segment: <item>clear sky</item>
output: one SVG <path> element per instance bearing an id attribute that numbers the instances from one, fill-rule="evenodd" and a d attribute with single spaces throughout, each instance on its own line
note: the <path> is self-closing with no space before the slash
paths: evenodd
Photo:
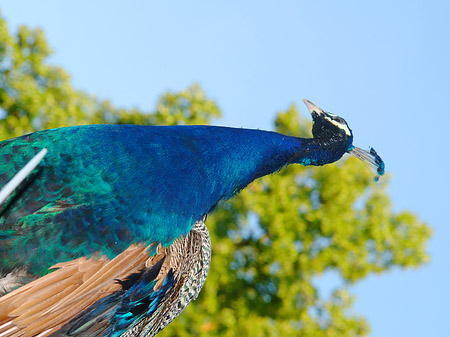
<path id="1" fill-rule="evenodd" d="M 392 177 L 389 191 L 396 210 L 410 209 L 433 228 L 434 234 L 429 246 L 432 262 L 417 270 L 396 270 L 358 282 L 351 290 L 358 298 L 354 310 L 369 319 L 374 337 L 405 336 L 449 336 L 448 319 L 450 312 L 449 180 L 450 68 L 450 1 L 247 1 L 228 1 L 222 2 L 192 1 L 48 1 L 1 0 L 0 9 L 14 31 L 19 24 L 42 27 L 55 53 L 51 62 L 62 66 L 71 74 L 75 87 L 111 100 L 115 105 L 152 110 L 159 94 L 166 90 L 181 90 L 195 81 L 199 82 L 210 97 L 216 99 L 225 117 L 215 124 L 240 127 L 271 129 L 276 112 L 296 102 L 305 114 L 307 110 L 301 103 L 301 98 L 308 98 L 324 109 L 343 116 L 355 132 L 355 145 L 365 148 L 372 144 L 383 158 Z"/>

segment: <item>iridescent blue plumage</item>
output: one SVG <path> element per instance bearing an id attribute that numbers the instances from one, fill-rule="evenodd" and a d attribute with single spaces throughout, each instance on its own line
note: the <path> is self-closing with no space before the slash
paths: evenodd
<path id="1" fill-rule="evenodd" d="M 48 148 L 48 154 L 41 164 L 37 173 L 29 178 L 30 193 L 23 193 L 16 202 L 7 204 L 2 209 L 2 233 L 17 227 L 17 222 L 23 228 L 22 235 L 13 237 L 8 243 L 7 251 L 0 249 L 7 259 L 31 266 L 33 272 L 44 273 L 51 264 L 96 252 L 112 257 L 124 250 L 133 242 L 159 242 L 170 244 L 175 238 L 188 233 L 192 225 L 211 209 L 222 199 L 227 199 L 257 178 L 273 172 L 290 163 L 297 162 L 309 165 L 320 165 L 337 160 L 346 151 L 345 144 L 340 148 L 326 147 L 312 139 L 304 139 L 286 136 L 273 132 L 205 126 L 175 126 L 171 127 L 94 125 L 58 129 L 39 132 L 1 143 L 1 151 L 10 153 L 19 148 L 28 150 L 22 155 L 17 154 L 8 158 L 2 167 L 8 168 L 0 178 L 0 184 L 5 183 L 17 169 L 43 147 Z M 41 242 L 51 239 L 53 244 L 43 246 Z M 55 238 L 54 226 L 61 231 Z M 29 249 L 25 252 L 21 249 L 25 244 Z"/>
<path id="2" fill-rule="evenodd" d="M 54 336 L 89 335 L 117 336 L 134 327 L 144 331 L 137 323 L 145 321 L 151 325 L 149 334 L 155 334 L 173 319 L 200 291 L 209 267 L 210 249 L 209 237 L 200 220 L 222 200 L 229 199 L 255 179 L 274 172 L 289 164 L 322 165 L 333 162 L 349 151 L 364 160 L 370 157 L 381 176 L 384 172 L 384 164 L 374 150 L 368 153 L 353 146 L 353 134 L 345 121 L 340 117 L 327 113 L 307 101 L 313 117 L 313 138 L 308 139 L 286 136 L 275 132 L 207 126 L 164 126 L 98 125 L 71 127 L 37 132 L 0 143 L 0 186 L 4 185 L 37 153 L 44 147 L 49 153 L 33 172 L 0 208 L 0 276 L 23 269 L 32 277 L 46 274 L 52 265 L 62 262 L 53 273 L 60 283 L 59 271 L 75 278 L 91 278 L 63 303 L 72 303 L 80 298 L 87 303 L 69 319 L 52 327 Z M 41 310 L 45 315 L 65 308 L 54 307 Z M 0 311 L 0 330 L 9 323 Z M 108 289 L 97 297 L 95 290 Z M 130 268 L 123 276 L 119 268 Z M 111 273 L 111 281 L 101 275 Z M 122 275 L 115 282 L 113 275 Z M 108 260 L 97 259 L 104 254 Z"/>

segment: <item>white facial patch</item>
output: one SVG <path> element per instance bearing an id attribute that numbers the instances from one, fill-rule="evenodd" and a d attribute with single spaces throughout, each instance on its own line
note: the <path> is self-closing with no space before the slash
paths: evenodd
<path id="1" fill-rule="evenodd" d="M 327 112 L 323 112 L 324 114 L 324 118 L 328 120 L 331 123 L 341 129 L 345 131 L 345 133 L 349 136 L 351 136 L 351 133 L 346 123 L 340 123 L 335 120 L 334 120 L 329 116 L 337 116 Z"/>
<path id="2" fill-rule="evenodd" d="M 323 110 L 308 100 L 304 99 L 303 100 L 304 102 L 310 112 L 311 113 L 315 112 L 321 115 L 326 119 L 332 124 L 343 130 L 346 134 L 347 136 L 351 136 L 351 132 L 345 121 L 342 118 L 343 122 L 344 123 L 341 123 L 335 120 L 332 119 L 335 117 L 340 117 L 338 116 L 328 112 L 323 111 Z"/>

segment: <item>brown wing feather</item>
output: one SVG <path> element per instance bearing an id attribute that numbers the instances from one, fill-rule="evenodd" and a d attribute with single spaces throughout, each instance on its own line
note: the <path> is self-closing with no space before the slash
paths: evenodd
<path id="1" fill-rule="evenodd" d="M 102 257 L 98 259 L 81 258 L 51 266 L 56 270 L 0 298 L 0 336 L 5 337 L 26 336 L 47 336 L 61 327 L 98 300 L 110 294 L 115 291 L 120 290 L 121 286 L 116 280 L 124 279 L 129 275 L 138 272 L 144 268 L 149 257 L 149 247 L 144 247 L 140 245 L 132 245 L 112 260 Z"/>

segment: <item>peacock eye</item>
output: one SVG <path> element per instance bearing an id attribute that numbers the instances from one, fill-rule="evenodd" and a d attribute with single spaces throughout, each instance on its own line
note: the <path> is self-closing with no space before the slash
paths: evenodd
<path id="1" fill-rule="evenodd" d="M 343 125 L 344 121 L 341 117 L 336 117 L 333 119 L 339 123 L 342 123 Z"/>

